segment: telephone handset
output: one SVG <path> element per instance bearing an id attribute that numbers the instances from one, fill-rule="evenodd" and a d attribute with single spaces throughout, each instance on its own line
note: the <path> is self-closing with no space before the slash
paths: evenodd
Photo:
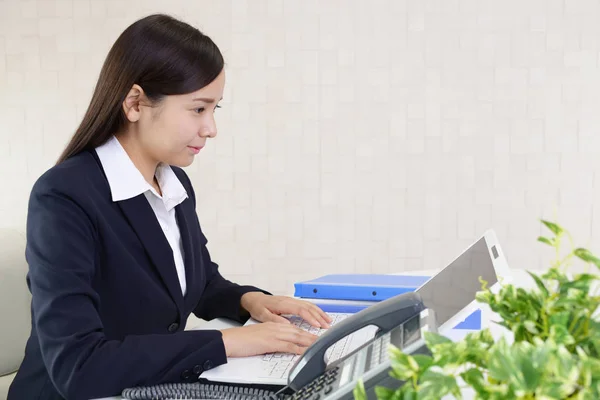
<path id="1" fill-rule="evenodd" d="M 351 316 L 340 322 L 321 335 L 317 341 L 304 352 L 291 369 L 288 379 L 288 387 L 296 391 L 300 390 L 318 377 L 324 374 L 327 367 L 325 359 L 325 354 L 328 349 L 337 342 L 350 334 L 370 325 L 378 327 L 377 337 L 390 331 L 426 309 L 419 294 L 415 292 L 408 292 L 391 298 L 365 309 Z M 368 343 L 358 349 L 354 353 L 365 347 Z"/>

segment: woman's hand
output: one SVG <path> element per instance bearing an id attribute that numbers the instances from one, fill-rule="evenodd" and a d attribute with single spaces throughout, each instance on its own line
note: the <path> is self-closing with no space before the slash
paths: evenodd
<path id="1" fill-rule="evenodd" d="M 309 302 L 285 296 L 276 296 L 266 295 L 260 292 L 247 292 L 241 298 L 241 306 L 248 311 L 253 319 L 262 322 L 267 322 L 269 321 L 290 324 L 289 320 L 279 315 L 286 314 L 298 315 L 313 326 L 321 328 L 329 328 L 329 323 L 331 323 L 331 318 L 316 305 Z"/>
<path id="2" fill-rule="evenodd" d="M 290 324 L 285 324 L 273 322 L 265 322 L 241 327 L 225 329 L 221 331 L 227 357 L 242 357 L 258 355 L 275 352 L 279 352 L 301 354 L 305 351 L 307 347 L 314 343 L 318 336 L 312 334 Z"/>

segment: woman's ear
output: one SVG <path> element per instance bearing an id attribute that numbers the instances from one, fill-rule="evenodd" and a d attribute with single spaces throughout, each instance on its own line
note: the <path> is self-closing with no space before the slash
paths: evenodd
<path id="1" fill-rule="evenodd" d="M 123 110 L 127 119 L 131 122 L 137 122 L 140 118 L 140 103 L 143 99 L 144 95 L 143 89 L 138 85 L 134 84 L 127 94 L 125 99 L 122 104 Z"/>

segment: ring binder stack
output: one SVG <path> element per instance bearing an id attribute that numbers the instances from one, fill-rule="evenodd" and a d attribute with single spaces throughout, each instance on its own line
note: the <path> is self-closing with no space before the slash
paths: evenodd
<path id="1" fill-rule="evenodd" d="M 362 301 L 373 301 L 378 302 L 400 294 L 414 291 L 428 280 L 430 276 L 398 275 L 370 274 L 334 274 L 323 276 L 313 280 L 295 283 L 295 296 L 305 298 Z"/>

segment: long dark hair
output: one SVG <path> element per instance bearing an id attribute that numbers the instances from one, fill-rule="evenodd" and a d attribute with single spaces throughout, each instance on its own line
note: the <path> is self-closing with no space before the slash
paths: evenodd
<path id="1" fill-rule="evenodd" d="M 224 67 L 224 61 L 221 52 L 212 40 L 197 29 L 168 15 L 154 14 L 136 21 L 123 31 L 110 50 L 103 65 L 88 108 L 78 128 L 58 160 L 57 164 L 83 151 L 92 149 L 103 144 L 115 133 L 125 126 L 126 119 L 121 106 L 133 84 L 138 84 L 144 91 L 149 100 L 157 102 L 167 95 L 185 94 L 198 90 L 207 85 L 217 77 Z"/>

